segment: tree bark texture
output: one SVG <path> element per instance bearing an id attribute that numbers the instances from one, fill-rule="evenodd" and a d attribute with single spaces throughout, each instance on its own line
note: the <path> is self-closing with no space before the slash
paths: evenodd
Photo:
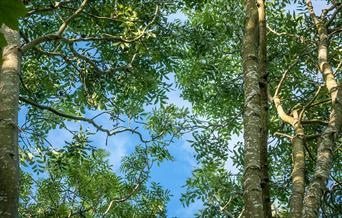
<path id="1" fill-rule="evenodd" d="M 296 135 L 292 140 L 293 169 L 292 170 L 292 195 L 290 201 L 290 211 L 291 217 L 296 218 L 301 218 L 302 216 L 303 202 L 305 187 L 304 180 L 305 176 L 304 174 L 305 170 L 304 159 L 304 138 L 301 136 Z"/>
<path id="2" fill-rule="evenodd" d="M 19 191 L 19 177 L 18 154 L 18 109 L 19 87 L 19 76 L 21 59 L 19 49 L 19 33 L 4 26 L 0 30 L 4 35 L 8 43 L 2 52 L 2 59 L 0 75 L 0 217 L 5 218 L 12 218 L 18 217 Z"/>
<path id="3" fill-rule="evenodd" d="M 298 218 L 302 218 L 303 203 L 305 188 L 305 153 L 304 149 L 305 147 L 304 142 L 305 144 L 304 137 L 305 139 L 304 129 L 301 123 L 301 119 L 299 111 L 295 109 L 292 113 L 292 116 L 286 114 L 282 106 L 279 96 L 280 85 L 277 89 L 279 89 L 276 93 L 274 97 L 274 103 L 278 114 L 281 119 L 292 126 L 294 130 L 296 135 L 292 138 L 291 142 L 292 146 L 292 175 L 291 173 L 292 181 L 292 194 L 289 205 L 290 211 L 290 217 Z"/>
<path id="4" fill-rule="evenodd" d="M 271 218 L 272 216 L 269 181 L 268 168 L 268 133 L 269 119 L 268 115 L 269 111 L 268 98 L 267 62 L 266 33 L 266 21 L 265 0 L 258 0 L 257 3 L 258 8 L 258 12 L 259 22 L 258 20 L 259 28 L 259 50 L 258 54 L 259 58 L 258 72 L 260 80 L 259 82 L 260 90 L 260 117 L 261 121 L 260 150 L 261 178 L 262 198 L 263 202 L 264 218 Z"/>
<path id="5" fill-rule="evenodd" d="M 332 109 L 331 111 L 328 125 L 320 137 L 318 148 L 316 165 L 314 177 L 310 183 L 305 195 L 304 202 L 303 217 L 319 217 L 319 211 L 321 204 L 321 200 L 326 188 L 326 183 L 327 183 L 332 165 L 333 151 L 333 147 L 336 141 L 336 137 L 341 137 L 342 117 L 342 95 L 340 86 L 337 82 L 333 73 L 333 69 L 329 63 L 328 54 L 328 48 L 329 42 L 328 29 L 325 25 L 324 21 L 315 16 L 312 6 L 311 1 L 307 0 L 306 2 L 308 7 L 309 12 L 315 24 L 319 36 L 318 59 L 318 63 L 321 74 L 322 73 L 325 83 L 330 95 L 332 103 Z"/>
<path id="6" fill-rule="evenodd" d="M 245 148 L 244 153 L 244 194 L 245 208 L 243 216 L 246 217 L 264 217 L 263 206 L 261 183 L 260 149 L 261 130 L 260 127 L 261 118 L 260 99 L 260 93 L 258 67 L 258 38 L 259 34 L 258 25 L 258 9 L 255 1 L 251 0 L 245 0 L 246 8 L 245 32 L 243 46 L 243 62 L 244 84 L 244 112 L 243 116 L 244 124 L 244 144 Z"/>
<path id="7" fill-rule="evenodd" d="M 301 119 L 299 116 L 299 111 L 297 110 L 292 111 L 293 117 L 293 123 L 292 125 L 295 131 L 295 136 L 292 140 L 292 160 L 293 164 L 292 169 L 292 195 L 290 201 L 290 216 L 294 218 L 302 218 L 303 203 L 305 188 L 305 162 L 304 139 L 305 135 L 304 134 L 304 130 L 301 124 Z"/>

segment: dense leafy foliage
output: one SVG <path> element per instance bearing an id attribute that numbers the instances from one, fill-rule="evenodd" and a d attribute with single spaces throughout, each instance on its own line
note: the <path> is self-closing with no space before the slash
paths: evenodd
<path id="1" fill-rule="evenodd" d="M 13 29 L 18 30 L 18 24 L 19 26 L 18 19 L 26 14 L 26 10 L 24 6 L 21 2 L 20 2 L 16 0 L 10 1 L 5 0 L 1 0 L 0 3 L 0 26 L 5 25 Z M 0 51 L 7 43 L 2 33 L 0 33 Z"/>
<path id="2" fill-rule="evenodd" d="M 167 146 L 185 133 L 192 133 L 192 138 L 188 141 L 194 149 L 198 165 L 185 183 L 185 191 L 180 199 L 185 207 L 199 200 L 204 205 L 195 216 L 202 217 L 238 217 L 243 209 L 243 185 L 244 145 L 241 138 L 243 131 L 242 117 L 244 112 L 242 46 L 244 34 L 244 1 L 223 0 L 203 1 L 101 0 L 23 1 L 25 5 L 16 1 L 0 0 L 0 25 L 4 24 L 20 33 L 22 59 L 20 77 L 20 100 L 21 104 L 20 147 L 21 174 L 20 215 L 25 217 L 167 217 L 166 205 L 172 194 L 150 178 L 151 167 L 172 158 Z M 276 0 L 266 1 L 267 27 L 267 67 L 269 91 L 269 150 L 271 198 L 273 215 L 279 217 L 289 217 L 288 203 L 293 192 L 292 176 L 293 172 L 292 145 L 293 139 L 298 136 L 295 128 L 283 120 L 274 101 L 275 96 L 279 98 L 286 113 L 292 115 L 300 111 L 300 118 L 305 134 L 305 183 L 307 187 L 316 176 L 317 153 L 322 136 L 327 126 L 333 105 L 324 78 L 320 72 L 318 52 L 323 40 L 329 41 L 329 63 L 334 71 L 333 77 L 341 84 L 341 3 L 326 0 L 323 11 L 315 11 L 317 16 L 327 28 L 327 39 L 322 40 L 305 1 Z M 333 158 L 332 167 L 324 194 L 320 212 L 323 217 L 337 217 L 341 212 L 341 136 L 332 147 Z M 112 146 L 117 138 L 127 133 L 133 139 L 132 152 L 122 159 L 119 173 L 113 171 L 110 153 L 96 140 L 96 135 L 106 138 L 106 144 Z M 173 86 L 174 81 L 182 92 L 182 96 L 192 103 L 192 115 L 188 109 L 167 103 L 167 95 Z M 68 141 L 56 143 L 48 139 L 54 131 L 62 131 L 73 137 Z M 182 14 L 188 18 L 183 22 L 169 20 L 169 15 Z M 0 33 L 0 48 L 6 44 Z M 175 74 L 175 81 L 168 79 Z"/>
<path id="3" fill-rule="evenodd" d="M 193 175 L 186 183 L 187 190 L 183 196 L 182 201 L 187 205 L 199 198 L 204 204 L 204 208 L 197 216 L 222 217 L 240 215 L 242 197 L 241 174 L 236 175 L 229 173 L 230 169 L 225 168 L 227 160 L 231 160 L 240 173 L 243 165 L 243 145 L 233 143 L 242 130 L 241 119 L 243 108 L 241 57 L 240 53 L 242 40 L 242 26 L 243 2 L 217 0 L 198 4 L 190 5 L 186 11 L 189 20 L 184 26 L 179 38 L 183 40 L 179 49 L 182 54 L 180 63 L 182 63 L 177 71 L 177 77 L 185 98 L 192 102 L 195 112 L 206 119 L 194 122 L 192 126 L 197 127 L 193 135 L 192 145 L 196 151 L 196 157 L 199 163 L 199 167 L 193 171 Z M 327 89 L 323 88 L 324 81 L 317 68 L 318 36 L 307 10 L 304 1 L 269 1 L 267 5 L 267 63 L 270 91 L 270 96 L 272 96 L 284 72 L 290 72 L 282 87 L 281 96 L 285 108 L 290 112 L 298 108 L 306 107 L 305 120 L 328 120 L 331 106 L 327 100 Z M 291 143 L 284 135 L 292 135 L 294 130 L 285 124 L 280 118 L 275 107 L 270 104 L 270 128 L 269 149 L 272 203 L 273 213 L 279 216 L 288 216 L 288 204 L 291 193 L 292 154 Z M 322 207 L 322 214 L 326 217 L 334 217 L 341 212 L 338 208 L 341 203 L 338 198 L 341 176 L 338 169 L 340 165 L 340 141 L 334 146 L 334 164 L 330 176 Z M 316 163 L 316 153 L 318 145 L 318 137 L 324 130 L 324 125 L 306 123 L 304 127 L 308 139 L 305 152 L 306 174 L 305 180 L 307 185 L 312 180 Z M 341 42 L 341 36 L 337 34 L 341 19 L 338 10 L 334 13 L 328 14 L 326 19 L 330 20 L 330 64 L 335 67 L 337 80 L 341 80 L 340 67 L 341 57 L 338 46 Z M 315 97 L 315 91 L 322 86 L 319 92 Z M 233 136 L 234 140 L 228 142 Z"/>
<path id="4" fill-rule="evenodd" d="M 23 170 L 21 205 L 22 216 L 44 217 L 49 215 L 56 216 L 81 216 L 94 217 L 106 215 L 116 217 L 120 216 L 137 217 L 166 216 L 166 204 L 171 194 L 149 179 L 149 173 L 153 164 L 159 164 L 164 160 L 172 160 L 167 148 L 175 137 L 179 137 L 184 128 L 184 119 L 188 111 L 166 103 L 166 94 L 171 88 L 167 76 L 170 71 L 170 65 L 162 39 L 171 24 L 167 23 L 167 15 L 175 11 L 176 5 L 166 1 L 161 4 L 151 1 L 75 1 L 58 2 L 44 1 L 30 1 L 26 4 L 27 14 L 20 22 L 20 32 L 24 42 L 22 46 L 23 58 L 21 78 L 21 93 L 20 97 L 26 117 L 23 122 L 20 145 Z M 136 144 L 133 152 L 123 159 L 120 171 L 122 175 L 116 175 L 112 170 L 107 152 L 98 148 L 104 146 L 95 141 L 87 140 L 97 134 L 107 138 L 106 144 L 111 145 L 115 139 L 115 135 L 130 133 Z M 57 128 L 73 136 L 72 142 L 56 144 L 46 138 Z M 73 120 L 82 122 L 77 124 L 71 124 Z M 53 190 L 53 196 L 46 195 Z M 103 120 L 110 121 L 103 124 Z"/>
<path id="5" fill-rule="evenodd" d="M 123 164 L 124 166 L 123 171 L 130 175 L 130 179 L 126 181 L 114 174 L 108 160 L 108 153 L 102 149 L 97 149 L 89 144 L 86 133 L 82 131 L 75 134 L 73 141 L 69 143 L 62 149 L 50 151 L 52 153 L 45 156 L 49 157 L 45 170 L 46 176 L 36 179 L 30 173 L 24 172 L 22 176 L 21 197 L 21 213 L 23 217 L 45 217 L 49 216 L 56 217 L 96 217 L 100 216 L 113 217 L 123 216 L 138 217 L 166 216 L 165 211 L 165 205 L 169 197 L 169 193 L 165 191 L 156 183 L 152 183 L 149 188 L 145 186 L 141 185 L 138 193 L 132 192 L 140 181 L 142 177 L 148 177 L 148 171 L 150 166 L 141 163 L 141 159 L 147 161 L 145 152 L 137 151 L 132 154 L 133 158 L 127 157 Z M 126 166 L 138 166 L 134 169 Z M 126 203 L 126 198 L 131 200 Z"/>

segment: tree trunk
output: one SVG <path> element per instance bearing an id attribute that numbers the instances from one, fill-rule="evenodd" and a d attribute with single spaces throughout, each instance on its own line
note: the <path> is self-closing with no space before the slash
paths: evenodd
<path id="1" fill-rule="evenodd" d="M 294 218 L 302 218 L 303 203 L 305 188 L 305 167 L 304 138 L 305 136 L 303 127 L 301 124 L 301 120 L 300 113 L 297 109 L 292 112 L 293 116 L 293 121 L 292 125 L 296 135 L 291 141 L 292 145 L 292 160 L 293 164 L 292 171 L 292 195 L 290 201 L 290 216 Z"/>
<path id="2" fill-rule="evenodd" d="M 18 76 L 20 71 L 21 56 L 19 50 L 19 33 L 4 26 L 0 29 L 7 41 L 8 45 L 3 49 L 2 56 L 2 61 L 0 75 L 0 217 L 5 218 L 13 218 L 18 217 L 19 191 L 19 176 L 18 153 L 18 109 L 19 87 L 19 80 Z"/>
<path id="3" fill-rule="evenodd" d="M 246 14 L 245 33 L 243 45 L 243 61 L 244 83 L 244 113 L 243 117 L 244 121 L 244 144 L 245 148 L 244 153 L 244 193 L 245 209 L 243 215 L 245 217 L 264 217 L 262 196 L 261 181 L 260 150 L 261 129 L 260 128 L 261 117 L 260 110 L 260 93 L 258 67 L 258 38 L 259 34 L 258 27 L 258 9 L 255 1 L 251 0 L 246 0 Z"/>
<path id="4" fill-rule="evenodd" d="M 321 72 L 324 78 L 325 84 L 330 94 L 332 102 L 332 110 L 330 114 L 329 124 L 322 134 L 318 148 L 316 165 L 314 177 L 307 190 L 304 200 L 304 208 L 303 213 L 304 217 L 319 217 L 319 211 L 321 204 L 321 200 L 326 188 L 326 183 L 327 183 L 332 165 L 333 149 L 337 136 L 341 135 L 342 119 L 342 95 L 340 86 L 337 83 L 332 68 L 329 63 L 328 54 L 328 50 L 329 40 L 327 27 L 326 27 L 324 22 L 320 20 L 314 15 L 311 1 L 307 0 L 308 9 L 317 29 L 320 41 L 319 40 L 318 57 L 318 64 Z"/>
<path id="5" fill-rule="evenodd" d="M 304 137 L 301 135 L 296 135 L 292 140 L 292 149 L 293 159 L 292 182 L 292 195 L 290 201 L 290 211 L 291 217 L 296 218 L 302 218 L 303 201 L 305 188 L 304 180 L 305 176 L 304 143 Z"/>
<path id="6" fill-rule="evenodd" d="M 269 120 L 268 113 L 269 106 L 268 101 L 268 97 L 267 64 L 267 59 L 266 54 L 267 50 L 266 45 L 266 23 L 265 8 L 265 4 L 264 0 L 258 0 L 257 3 L 258 7 L 259 25 L 259 62 L 258 71 L 260 79 L 259 83 L 260 87 L 260 114 L 261 124 L 260 147 L 260 153 L 261 175 L 261 181 L 262 195 L 264 215 L 265 218 L 271 218 L 272 216 L 271 206 L 270 191 L 269 183 L 268 166 L 268 118 Z"/>
<path id="7" fill-rule="evenodd" d="M 292 194 L 290 202 L 290 211 L 291 217 L 297 218 L 301 218 L 302 216 L 304 193 L 305 186 L 304 185 L 304 138 L 301 136 L 297 136 L 292 139 L 292 156 L 293 161 L 292 178 Z"/>

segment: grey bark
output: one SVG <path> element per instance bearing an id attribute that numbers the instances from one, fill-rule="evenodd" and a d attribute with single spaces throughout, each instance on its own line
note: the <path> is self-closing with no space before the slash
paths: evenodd
<path id="1" fill-rule="evenodd" d="M 318 62 L 319 68 L 324 78 L 325 83 L 330 95 L 332 103 L 332 108 L 328 125 L 320 137 L 320 142 L 318 146 L 317 157 L 315 172 L 313 179 L 310 183 L 308 188 L 305 194 L 304 203 L 303 215 L 308 218 L 315 217 L 319 217 L 319 211 L 323 194 L 324 194 L 332 165 L 333 151 L 333 147 L 336 141 L 336 137 L 341 136 L 342 120 L 342 96 L 341 85 L 337 83 L 331 66 L 329 62 L 328 54 L 329 48 L 329 42 L 328 29 L 325 22 L 317 17 L 314 13 L 312 4 L 310 0 L 306 0 L 308 10 L 317 30 L 319 38 L 318 57 Z"/>
<path id="2" fill-rule="evenodd" d="M 18 217 L 19 191 L 19 177 L 18 154 L 18 108 L 19 86 L 19 81 L 18 77 L 20 70 L 21 57 L 19 50 L 19 33 L 4 26 L 0 29 L 7 41 L 8 45 L 2 50 L 2 60 L 0 74 L 0 217 L 5 218 L 12 218 Z"/>
<path id="3" fill-rule="evenodd" d="M 292 126 L 295 131 L 296 135 L 292 140 L 292 158 L 293 162 L 292 173 L 291 178 L 292 176 L 292 195 L 290 201 L 290 213 L 291 217 L 296 218 L 302 218 L 303 203 L 305 187 L 305 167 L 304 138 L 305 136 L 303 127 L 301 124 L 301 120 L 300 113 L 297 109 L 292 112 L 293 118 L 293 122 Z"/>
<path id="4" fill-rule="evenodd" d="M 272 216 L 269 181 L 268 168 L 268 143 L 269 115 L 268 92 L 268 85 L 267 76 L 268 78 L 267 68 L 266 29 L 266 19 L 265 0 L 257 0 L 258 7 L 259 27 L 259 60 L 258 71 L 260 79 L 259 83 L 260 89 L 260 107 L 261 111 L 260 113 L 261 125 L 260 148 L 261 179 L 262 196 L 263 202 L 264 218 L 271 218 Z"/>
<path id="5" fill-rule="evenodd" d="M 245 148 L 244 155 L 244 193 L 245 209 L 243 215 L 245 217 L 264 217 L 262 196 L 261 181 L 260 150 L 261 129 L 260 128 L 260 93 L 258 67 L 258 38 L 259 34 L 258 27 L 258 9 L 255 1 L 251 0 L 246 0 L 246 11 L 245 32 L 243 46 L 243 62 L 244 84 L 244 94 L 245 98 L 244 103 L 244 112 L 243 116 L 244 122 L 244 144 Z"/>

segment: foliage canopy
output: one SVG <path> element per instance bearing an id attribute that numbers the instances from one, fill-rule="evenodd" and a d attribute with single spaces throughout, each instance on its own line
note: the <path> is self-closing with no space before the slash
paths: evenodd
<path id="1" fill-rule="evenodd" d="M 110 0 L 16 1 L 0 0 L 0 25 L 4 35 L 0 33 L 0 48 L 6 48 L 6 26 L 20 34 L 21 69 L 19 75 L 20 124 L 19 129 L 20 191 L 20 217 L 167 217 L 167 204 L 172 194 L 150 178 L 152 167 L 172 158 L 168 146 L 188 132 L 192 134 L 189 144 L 194 148 L 197 165 L 185 183 L 185 190 L 180 200 L 185 207 L 199 201 L 204 205 L 197 213 L 197 217 L 238 217 L 246 209 L 243 172 L 246 168 L 246 141 L 241 136 L 245 133 L 248 93 L 244 92 L 248 86 L 245 63 L 251 60 L 261 65 L 260 57 L 245 57 L 246 30 L 244 26 L 248 21 L 249 8 L 245 6 L 252 1 L 215 0 L 211 1 L 198 0 L 194 1 Z M 337 217 L 341 214 L 341 114 L 341 48 L 342 4 L 332 0 L 325 1 L 324 10 L 318 12 L 309 0 L 292 1 L 288 0 L 264 1 L 259 0 L 251 5 L 253 10 L 260 10 L 260 2 L 266 3 L 266 72 L 257 83 L 266 82 L 268 94 L 257 91 L 256 97 L 266 97 L 266 109 L 268 122 L 259 124 L 268 131 L 267 150 L 269 183 L 273 217 L 287 217 L 293 215 L 293 199 L 300 196 L 303 208 L 314 205 L 318 216 Z M 116 138 L 126 134 L 133 138 L 132 152 L 121 160 L 120 172 L 114 172 L 109 153 L 95 136 L 105 137 L 106 145 L 114 144 Z M 183 97 L 191 103 L 192 109 L 178 107 L 169 103 L 167 97 L 175 82 Z M 48 137 L 55 131 L 61 131 L 71 136 L 70 140 L 57 144 Z M 183 22 L 170 20 L 170 15 L 181 14 L 188 18 Z M 319 193 L 318 204 L 309 205 L 313 193 Z M 260 49 L 260 38 L 253 43 Z M 299 185 L 295 175 L 301 176 Z M 264 28 L 258 23 L 257 31 Z"/>

